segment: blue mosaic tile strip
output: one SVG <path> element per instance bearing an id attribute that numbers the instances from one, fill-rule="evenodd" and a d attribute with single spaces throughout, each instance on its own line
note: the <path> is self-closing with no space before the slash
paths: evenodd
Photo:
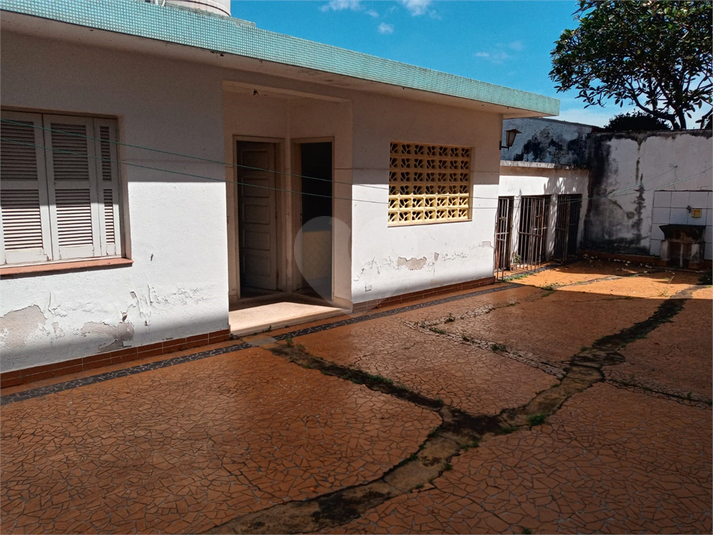
<path id="1" fill-rule="evenodd" d="M 102 30 L 198 48 L 213 52 L 231 54 L 407 88 L 441 94 L 535 112 L 535 115 L 558 115 L 561 102 L 557 99 L 402 63 L 260 29 L 239 19 L 188 10 L 169 5 L 163 7 L 137 0 L 0 0 L 0 9 L 11 12 Z"/>

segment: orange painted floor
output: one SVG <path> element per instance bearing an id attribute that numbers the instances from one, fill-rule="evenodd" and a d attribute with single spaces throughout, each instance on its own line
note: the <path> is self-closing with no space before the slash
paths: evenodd
<path id="1" fill-rule="evenodd" d="M 281 344 L 299 344 L 310 354 L 341 365 L 362 370 L 477 417 L 521 406 L 559 381 L 575 353 L 652 316 L 661 303 L 670 298 L 681 299 L 682 310 L 641 339 L 630 340 L 621 351 L 624 362 L 603 367 L 603 381 L 568 399 L 544 424 L 489 439 L 452 459 L 452 468 L 428 484 L 380 504 L 351 522 L 331 527 L 332 533 L 624 533 L 711 533 L 711 338 L 713 289 L 697 284 L 699 274 L 630 268 L 618 263 L 581 262 L 515 280 L 515 286 L 489 293 L 481 292 L 425 308 L 406 307 L 388 316 L 373 310 L 374 317 L 283 340 Z M 267 346 L 250 348 L 4 404 L 0 410 L 0 532 L 5 533 L 200 533 L 246 514 L 291 501 L 308 499 L 374 480 L 411 455 L 441 421 L 439 413 L 275 356 Z M 2 391 L 3 396 L 50 383 Z"/>

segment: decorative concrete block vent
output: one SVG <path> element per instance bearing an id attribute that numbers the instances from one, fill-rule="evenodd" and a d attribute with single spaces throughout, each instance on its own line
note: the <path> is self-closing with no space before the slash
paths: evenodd
<path id="1" fill-rule="evenodd" d="M 470 172 L 471 148 L 463 147 L 392 142 L 390 148 L 389 201 L 389 225 L 408 225 L 446 221 L 461 221 L 470 219 Z"/>
<path id="2" fill-rule="evenodd" d="M 659 226 L 664 234 L 664 239 L 661 244 L 660 256 L 662 260 L 666 260 L 668 265 L 682 268 L 699 269 L 702 267 L 703 263 L 705 243 L 704 239 L 705 231 L 705 225 L 670 224 Z"/>

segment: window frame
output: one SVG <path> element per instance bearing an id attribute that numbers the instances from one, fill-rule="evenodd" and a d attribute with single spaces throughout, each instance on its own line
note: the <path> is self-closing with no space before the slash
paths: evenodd
<path id="1" fill-rule="evenodd" d="M 118 122 L 116 118 L 48 112 L 2 109 L 2 119 L 32 123 L 34 133 L 36 180 L 14 180 L 3 177 L 0 193 L 35 189 L 38 193 L 42 247 L 6 248 L 5 219 L 10 220 L 8 212 L 11 200 L 0 206 L 0 275 L 74 268 L 95 265 L 118 265 L 132 263 L 125 256 L 126 208 L 122 201 L 125 196 L 118 158 Z M 79 134 L 57 129 L 57 125 L 82 126 L 84 132 Z M 64 142 L 75 143 L 78 151 L 57 149 L 63 136 Z M 70 174 L 83 175 L 78 181 L 75 176 L 59 178 L 54 175 L 68 169 Z M 75 139 L 83 136 L 86 142 L 77 144 Z M 64 161 L 55 166 L 55 160 L 62 160 L 61 155 L 67 155 Z M 78 232 L 84 234 L 83 241 L 76 238 Z M 23 215 L 21 206 L 17 212 Z"/>

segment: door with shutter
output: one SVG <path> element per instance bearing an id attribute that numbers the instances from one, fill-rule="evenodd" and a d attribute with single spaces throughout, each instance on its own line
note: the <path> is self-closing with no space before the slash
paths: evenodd
<path id="1" fill-rule="evenodd" d="M 98 159 L 95 148 L 93 122 L 91 118 L 46 115 L 44 118 L 46 147 L 52 147 L 47 153 L 48 190 L 50 205 L 50 218 L 52 234 L 53 256 L 55 260 L 62 260 L 100 256 L 101 252 L 99 231 L 102 209 L 100 209 L 97 164 Z"/>
<path id="2" fill-rule="evenodd" d="M 45 172 L 45 155 L 41 116 L 36 114 L 3 111 L 0 138 L 0 238 L 3 242 L 0 247 L 0 263 L 26 263 L 47 261 L 51 259 L 50 220 Z"/>

